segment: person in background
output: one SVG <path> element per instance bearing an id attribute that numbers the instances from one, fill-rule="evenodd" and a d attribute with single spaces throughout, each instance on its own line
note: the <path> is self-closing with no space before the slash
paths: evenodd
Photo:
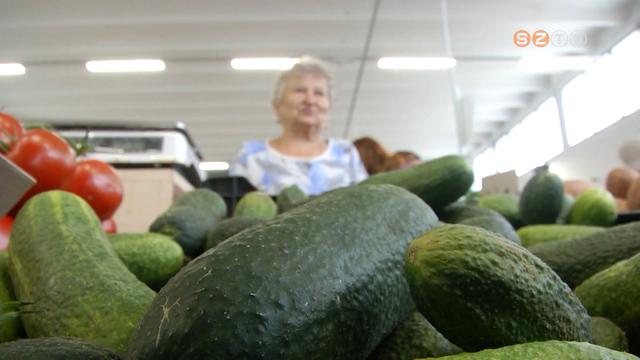
<path id="1" fill-rule="evenodd" d="M 388 161 L 389 155 L 388 151 L 377 141 L 370 137 L 362 137 L 355 140 L 354 144 L 357 149 L 367 171 L 369 175 L 371 175 L 385 171 L 386 162 Z"/>
<path id="2" fill-rule="evenodd" d="M 229 175 L 245 177 L 255 188 L 275 196 L 284 188 L 294 184 L 309 195 L 315 195 L 337 188 L 353 185 L 367 178 L 367 173 L 356 149 L 350 141 L 326 137 L 328 115 L 332 105 L 332 77 L 324 64 L 318 60 L 304 56 L 299 63 L 280 75 L 275 85 L 272 103 L 273 110 L 282 129 L 280 135 L 274 138 L 262 140 L 254 140 L 245 142 L 230 166 Z"/>
<path id="3" fill-rule="evenodd" d="M 419 164 L 421 162 L 421 158 L 413 152 L 409 151 L 397 151 L 389 157 L 385 166 L 385 171 L 389 171 L 403 169 Z"/>

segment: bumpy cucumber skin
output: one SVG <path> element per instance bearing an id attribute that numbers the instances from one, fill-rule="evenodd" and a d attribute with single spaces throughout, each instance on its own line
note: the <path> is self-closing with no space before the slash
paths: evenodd
<path id="1" fill-rule="evenodd" d="M 65 337 L 44 337 L 46 338 L 23 339 L 11 342 L 0 344 L 0 359 L 23 360 L 117 360 L 121 359 L 120 355 L 93 342 L 84 339 Z"/>
<path id="2" fill-rule="evenodd" d="M 480 228 L 463 225 L 444 225 L 431 231 L 413 241 L 407 250 L 405 258 L 405 268 L 410 288 L 418 310 L 448 339 L 466 351 L 475 351 L 525 342 L 551 340 L 591 341 L 591 325 L 587 311 L 565 283 L 545 264 L 522 247 L 498 235 Z"/>
<path id="3" fill-rule="evenodd" d="M 179 244 L 167 236 L 155 233 L 120 233 L 108 235 L 113 248 L 130 271 L 135 274 L 138 279 L 146 284 L 151 288 L 157 291 L 174 275 L 179 271 L 183 263 L 184 253 Z"/>
<path id="4" fill-rule="evenodd" d="M 519 206 L 520 213 L 525 223 L 530 225 L 535 224 L 552 223 L 556 223 L 562 209 L 564 198 L 564 190 L 562 181 L 558 176 L 547 171 L 543 171 L 536 174 L 528 181 L 523 190 L 520 197 Z"/>
<path id="5" fill-rule="evenodd" d="M 216 246 L 223 241 L 241 231 L 252 226 L 256 225 L 265 221 L 263 219 L 239 216 L 240 217 L 233 217 L 222 220 L 207 234 L 205 246 L 205 251 Z"/>
<path id="6" fill-rule="evenodd" d="M 220 220 L 227 216 L 227 207 L 223 198 L 217 193 L 211 190 L 203 188 L 199 188 L 183 193 L 177 198 L 172 206 L 186 206 L 198 209 L 202 213 L 207 214 L 209 219 Z"/>
<path id="7" fill-rule="evenodd" d="M 614 350 L 628 352 L 629 348 L 628 340 L 624 332 L 620 327 L 610 320 L 606 318 L 597 316 L 592 316 L 592 335 L 593 339 L 592 343 L 601 346 Z"/>
<path id="8" fill-rule="evenodd" d="M 574 288 L 593 275 L 613 265 L 619 261 L 629 258 L 640 251 L 640 221 L 620 225 L 582 237 L 536 245 L 529 248 L 531 252 L 550 266 L 570 287 Z"/>
<path id="9" fill-rule="evenodd" d="M 37 312 L 20 315 L 28 337 L 70 336 L 91 339 L 118 352 L 124 350 L 131 334 L 156 294 L 133 275 L 115 253 L 100 225 L 100 221 L 88 204 L 78 196 L 64 191 L 51 191 L 36 195 L 27 202 L 16 217 L 11 235 L 10 258 L 10 271 L 17 299 L 34 303 L 24 309 Z"/>
<path id="10" fill-rule="evenodd" d="M 581 225 L 559 224 L 540 224 L 538 225 L 531 225 L 525 226 L 517 230 L 517 232 L 524 246 L 528 248 L 540 244 L 571 239 L 581 237 L 605 230 L 605 228 L 593 226 Z"/>
<path id="11" fill-rule="evenodd" d="M 594 275 L 585 281 L 574 290 L 584 305 L 593 316 L 602 316 L 612 321 L 619 326 L 626 334 L 631 352 L 640 353 L 640 253 L 635 256 L 620 262 Z"/>
<path id="12" fill-rule="evenodd" d="M 455 201 L 462 196 L 466 194 L 473 183 L 473 170 L 462 156 L 449 155 L 422 163 L 409 168 L 376 174 L 364 180 L 361 184 L 390 184 L 402 187 L 412 192 L 420 197 L 436 211 Z"/>
<path id="13" fill-rule="evenodd" d="M 403 272 L 403 252 L 411 240 L 436 225 L 438 219 L 428 206 L 416 196 L 398 187 L 384 186 L 358 186 L 332 191 L 273 219 L 237 234 L 185 266 L 159 293 L 141 323 L 128 348 L 129 359 L 144 359 L 364 359 L 388 333 L 413 311 L 414 307 Z"/>
<path id="14" fill-rule="evenodd" d="M 388 336 L 382 341 L 368 360 L 412 360 L 416 358 L 428 356 L 442 356 L 456 354 L 463 351 L 448 340 L 433 327 L 424 317 L 421 313 L 416 311 L 407 319 L 402 323 Z"/>
<path id="15" fill-rule="evenodd" d="M 436 358 L 439 360 L 528 360 L 549 359 L 566 360 L 638 360 L 638 357 L 627 353 L 612 350 L 599 346 L 582 342 L 577 342 L 557 341 L 556 340 L 541 342 L 534 342 L 503 347 L 496 349 L 490 349 L 474 353 L 466 353 Z"/>

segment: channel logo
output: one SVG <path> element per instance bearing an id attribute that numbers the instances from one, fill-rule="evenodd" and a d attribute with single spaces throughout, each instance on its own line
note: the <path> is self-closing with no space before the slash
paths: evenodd
<path id="1" fill-rule="evenodd" d="M 531 33 L 524 29 L 519 29 L 513 33 L 513 42 L 515 46 L 522 48 L 532 46 L 542 48 L 550 45 L 556 47 L 564 47 L 568 46 L 577 47 L 583 47 L 587 45 L 587 34 L 583 31 L 575 31 L 568 33 L 562 30 L 553 31 L 550 35 L 546 30 L 538 29 Z"/>

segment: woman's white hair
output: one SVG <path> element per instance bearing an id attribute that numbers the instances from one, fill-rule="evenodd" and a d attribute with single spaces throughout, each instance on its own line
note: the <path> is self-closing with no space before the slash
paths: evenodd
<path id="1" fill-rule="evenodd" d="M 275 84 L 272 101 L 275 103 L 279 103 L 283 94 L 285 84 L 289 78 L 310 74 L 321 76 L 327 80 L 328 88 L 328 97 L 332 103 L 333 97 L 333 78 L 329 66 L 324 62 L 318 59 L 308 56 L 303 56 L 292 68 L 281 73 L 278 78 Z"/>

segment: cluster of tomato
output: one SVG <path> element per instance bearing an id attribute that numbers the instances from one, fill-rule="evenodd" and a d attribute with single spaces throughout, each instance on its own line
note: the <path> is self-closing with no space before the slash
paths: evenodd
<path id="1" fill-rule="evenodd" d="M 10 230 L 13 217 L 27 200 L 34 195 L 47 190 L 60 189 L 77 194 L 88 202 L 101 220 L 106 231 L 115 233 L 115 224 L 111 218 L 122 201 L 123 189 L 121 180 L 112 166 L 100 160 L 76 158 L 76 153 L 73 147 L 64 139 L 52 131 L 40 128 L 25 130 L 20 122 L 10 115 L 0 112 L 0 156 L 4 156 L 36 179 L 36 184 L 28 191 L 5 217 L 0 219 L 0 248 L 2 248 L 4 239 Z"/>

